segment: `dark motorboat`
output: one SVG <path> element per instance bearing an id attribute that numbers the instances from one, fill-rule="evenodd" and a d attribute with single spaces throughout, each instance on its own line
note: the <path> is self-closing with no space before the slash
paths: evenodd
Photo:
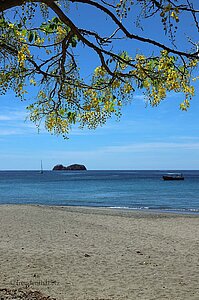
<path id="1" fill-rule="evenodd" d="M 184 176 L 180 173 L 169 173 L 165 175 L 163 175 L 163 180 L 184 180 Z"/>

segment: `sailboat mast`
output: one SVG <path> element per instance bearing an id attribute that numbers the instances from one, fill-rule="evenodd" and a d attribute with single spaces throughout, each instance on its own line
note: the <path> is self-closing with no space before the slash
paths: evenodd
<path id="1" fill-rule="evenodd" d="M 40 173 L 42 174 L 43 172 L 43 168 L 42 159 L 41 162 L 41 169 Z"/>

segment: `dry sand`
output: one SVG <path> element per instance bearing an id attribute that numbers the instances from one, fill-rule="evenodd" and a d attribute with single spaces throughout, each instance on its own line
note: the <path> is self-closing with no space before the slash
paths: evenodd
<path id="1" fill-rule="evenodd" d="M 171 299 L 188 300 L 199 299 L 199 216 L 137 212 L 103 209 L 17 205 L 0 205 L 0 289 L 11 289 L 19 288 L 28 293 L 29 290 L 39 291 L 58 300 L 64 299 L 83 300 L 121 300 L 126 299 L 135 300 L 139 299 L 154 300 Z M 0 299 L 7 299 L 1 290 Z M 14 297 L 9 299 L 23 299 Z"/>

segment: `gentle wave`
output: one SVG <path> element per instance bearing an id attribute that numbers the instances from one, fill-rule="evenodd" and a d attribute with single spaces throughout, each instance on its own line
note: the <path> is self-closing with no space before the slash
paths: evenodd
<path id="1" fill-rule="evenodd" d="M 168 212 L 185 213 L 191 213 L 189 212 L 195 213 L 199 213 L 199 209 L 190 209 L 192 208 L 188 209 L 189 208 L 185 209 L 181 209 L 167 208 L 158 208 L 150 207 L 152 208 L 148 207 L 133 207 L 117 206 L 110 206 L 112 207 L 107 207 L 111 209 L 128 210 L 148 210 L 157 211 Z"/>

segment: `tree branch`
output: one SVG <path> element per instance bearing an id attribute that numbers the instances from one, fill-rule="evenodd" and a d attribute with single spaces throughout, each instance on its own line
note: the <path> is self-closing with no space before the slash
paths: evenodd
<path id="1" fill-rule="evenodd" d="M 187 58 L 198 58 L 198 51 L 193 53 L 188 53 L 183 51 L 179 51 L 171 48 L 165 45 L 154 40 L 133 34 L 129 32 L 111 11 L 102 5 L 94 1 L 90 0 L 69 0 L 70 2 L 75 3 L 82 3 L 90 5 L 95 7 L 99 9 L 108 15 L 113 21 L 122 31 L 126 36 L 127 38 L 137 40 L 141 42 L 147 43 L 167 51 L 175 55 L 183 56 Z M 110 51 L 109 53 L 99 48 L 84 37 L 76 26 L 64 13 L 61 8 L 57 6 L 56 2 L 52 0 L 32 0 L 32 2 L 39 3 L 44 3 L 56 13 L 59 17 L 61 21 L 71 28 L 71 29 L 78 37 L 82 42 L 91 48 L 95 50 L 100 57 L 99 53 L 102 52 L 106 54 L 110 55 Z M 19 6 L 25 2 L 22 0 L 0 0 L 0 11 L 3 11 L 12 7 Z M 175 5 L 175 7 L 180 7 Z M 179 8 L 182 9 L 182 7 Z"/>
<path id="2" fill-rule="evenodd" d="M 21 6 L 23 3 L 24 5 L 24 0 L 0 0 L 0 10 L 1 12 L 14 7 Z"/>
<path id="3" fill-rule="evenodd" d="M 179 51 L 175 49 L 173 49 L 165 45 L 154 40 L 136 35 L 130 33 L 117 18 L 110 10 L 98 3 L 91 0 L 68 0 L 73 3 L 79 2 L 77 3 L 82 3 L 90 5 L 95 7 L 101 10 L 107 14 L 114 22 L 114 23 L 118 25 L 118 26 L 128 38 L 140 41 L 146 43 L 151 44 L 169 52 L 177 55 L 182 56 L 189 58 L 198 58 L 198 52 L 191 53 L 187 53 L 182 51 Z"/>

